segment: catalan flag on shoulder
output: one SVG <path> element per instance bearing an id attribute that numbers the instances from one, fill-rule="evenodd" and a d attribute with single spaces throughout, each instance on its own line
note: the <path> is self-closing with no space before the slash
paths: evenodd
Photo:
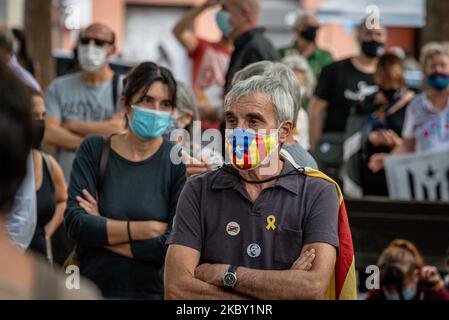
<path id="1" fill-rule="evenodd" d="M 355 259 L 351 232 L 345 205 L 343 195 L 339 186 L 336 182 L 320 171 L 307 167 L 306 166 L 304 173 L 309 176 L 323 179 L 334 184 L 337 190 L 340 203 L 338 221 L 339 253 L 326 297 L 327 300 L 357 300 L 357 291 L 355 267 Z M 280 153 L 281 157 L 289 161 L 297 168 L 299 167 L 289 152 L 282 148 Z"/>
<path id="2" fill-rule="evenodd" d="M 340 188 L 336 182 L 321 172 L 311 168 L 305 168 L 305 174 L 312 177 L 320 178 L 335 184 L 338 194 L 340 203 L 338 223 L 339 249 L 339 254 L 337 257 L 334 273 L 332 276 L 330 285 L 325 299 L 332 300 L 353 300 L 357 299 L 356 275 L 355 270 L 355 259 L 352 238 L 344 200 Z"/>

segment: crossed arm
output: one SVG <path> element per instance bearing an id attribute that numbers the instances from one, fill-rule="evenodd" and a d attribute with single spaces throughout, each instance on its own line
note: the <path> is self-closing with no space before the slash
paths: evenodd
<path id="1" fill-rule="evenodd" d="M 108 244 L 105 248 L 117 254 L 130 258 L 134 258 L 131 247 L 131 242 L 129 241 L 128 228 L 128 221 L 115 220 L 111 219 L 107 219 L 106 224 L 107 230 Z M 167 223 L 149 220 L 151 221 L 130 221 L 130 233 L 132 241 L 141 241 L 156 238 L 163 235 L 166 231 L 168 226 Z M 97 201 L 87 190 L 83 190 L 83 197 L 78 196 L 77 200 L 80 206 L 89 214 L 95 216 L 100 216 Z"/>
<path id="2" fill-rule="evenodd" d="M 170 245 L 167 252 L 164 278 L 165 288 L 165 299 L 174 300 L 182 299 L 191 300 L 203 300 L 207 299 L 226 300 L 240 300 L 249 298 L 240 294 L 227 291 L 219 285 L 215 284 L 211 284 L 195 277 L 195 270 L 199 263 L 200 257 L 200 252 L 194 249 L 185 246 L 177 245 Z M 225 271 L 221 276 L 223 278 Z"/>
<path id="3" fill-rule="evenodd" d="M 289 270 L 258 270 L 241 267 L 237 267 L 237 282 L 233 293 L 226 291 L 222 288 L 224 275 L 230 265 L 223 264 L 205 264 L 198 266 L 200 253 L 193 249 L 178 245 L 171 245 L 168 250 L 166 261 L 165 280 L 166 299 L 242 299 L 250 297 L 258 299 L 324 299 L 336 261 L 336 251 L 333 246 L 323 243 L 313 243 L 305 245 L 300 256 Z"/>
<path id="4" fill-rule="evenodd" d="M 44 143 L 68 150 L 76 150 L 79 146 L 82 140 L 86 137 L 93 134 L 108 136 L 113 134 L 122 132 L 124 129 L 124 121 L 123 115 L 121 113 L 114 115 L 113 119 L 102 121 L 83 121 L 79 120 L 69 121 L 64 123 L 59 119 L 55 117 L 48 117 L 46 120 L 46 130 L 44 139 Z"/>
<path id="5" fill-rule="evenodd" d="M 183 15 L 181 19 L 177 22 L 172 31 L 175 36 L 184 48 L 190 53 L 195 51 L 197 47 L 198 42 L 194 33 L 191 28 L 196 18 L 207 9 L 217 5 L 220 3 L 220 0 L 208 0 L 203 4 L 199 6 L 193 8 Z"/>

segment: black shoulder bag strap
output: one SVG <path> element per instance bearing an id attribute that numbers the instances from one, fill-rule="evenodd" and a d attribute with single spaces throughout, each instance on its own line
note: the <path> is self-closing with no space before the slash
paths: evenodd
<path id="1" fill-rule="evenodd" d="M 97 201 L 99 204 L 99 197 L 103 184 L 109 157 L 111 146 L 111 137 L 109 137 L 104 139 L 102 147 L 102 150 L 100 159 L 100 163 L 97 180 L 96 184 L 97 188 Z M 84 253 L 83 246 L 76 244 L 73 251 L 69 256 L 70 259 L 71 255 L 73 259 L 79 261 L 80 264 L 83 259 Z M 98 208 L 100 212 L 101 215 L 101 210 L 102 209 Z M 67 263 L 64 263 L 64 267 L 65 265 Z"/>
<path id="2" fill-rule="evenodd" d="M 116 114 L 119 110 L 117 110 L 118 94 L 118 84 L 120 76 L 118 73 L 114 73 L 112 81 L 112 93 L 113 109 Z"/>
<path id="3" fill-rule="evenodd" d="M 97 194 L 100 195 L 101 188 L 102 188 L 106 171 L 110 152 L 111 146 L 111 137 L 107 137 L 109 138 L 104 139 L 100 161 L 100 163 L 97 181 Z"/>

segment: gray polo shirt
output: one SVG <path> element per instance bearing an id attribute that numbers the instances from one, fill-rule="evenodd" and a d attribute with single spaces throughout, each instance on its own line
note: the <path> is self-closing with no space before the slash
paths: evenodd
<path id="1" fill-rule="evenodd" d="M 79 72 L 59 77 L 52 82 L 49 87 L 45 96 L 47 112 L 47 116 L 57 118 L 63 123 L 69 121 L 77 120 L 88 121 L 103 121 L 111 119 L 115 113 L 120 112 L 120 99 L 117 99 L 115 106 L 113 100 L 113 83 L 112 79 L 96 85 L 87 85 Z M 72 164 L 75 158 L 75 151 L 61 149 L 57 147 L 56 154 L 56 159 L 62 168 L 66 181 L 70 181 L 70 175 L 72 168 Z M 117 97 L 120 97 L 123 88 L 122 81 L 124 76 L 121 76 L 117 84 Z"/>
<path id="2" fill-rule="evenodd" d="M 179 244 L 198 250 L 201 254 L 201 263 L 223 263 L 257 269 L 274 270 L 282 270 L 289 269 L 298 257 L 304 245 L 316 242 L 322 242 L 330 244 L 338 249 L 338 223 L 339 201 L 335 185 L 322 179 L 299 174 L 288 175 L 277 180 L 274 186 L 263 190 L 254 203 L 237 176 L 220 169 L 196 177 L 187 183 L 179 199 L 172 232 L 166 244 Z M 285 160 L 282 174 L 294 171 L 293 165 Z"/>

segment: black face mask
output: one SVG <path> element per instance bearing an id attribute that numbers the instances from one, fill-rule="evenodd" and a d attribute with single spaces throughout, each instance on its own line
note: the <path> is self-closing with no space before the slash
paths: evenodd
<path id="1" fill-rule="evenodd" d="M 380 42 L 376 41 L 372 40 L 374 41 L 363 41 L 361 45 L 361 49 L 363 53 L 369 57 L 374 58 L 379 56 L 383 54 L 384 50 L 384 44 Z"/>
<path id="2" fill-rule="evenodd" d="M 316 37 L 318 29 L 318 27 L 314 26 L 310 26 L 308 27 L 300 33 L 300 36 L 306 40 L 310 42 L 315 42 Z"/>
<path id="3" fill-rule="evenodd" d="M 32 148 L 35 149 L 40 149 L 44 135 L 45 129 L 45 121 L 43 120 L 35 120 L 33 123 L 32 142 Z"/>

